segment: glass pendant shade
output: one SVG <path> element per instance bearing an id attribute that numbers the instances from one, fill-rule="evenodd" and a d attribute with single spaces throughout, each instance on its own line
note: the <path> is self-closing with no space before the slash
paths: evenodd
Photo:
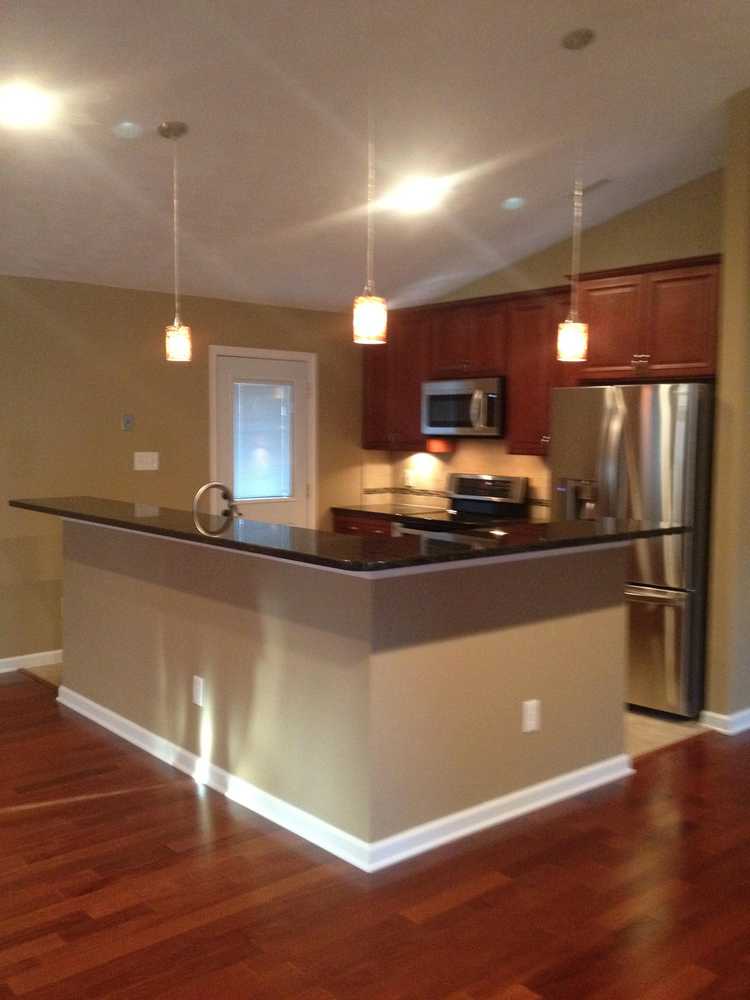
<path id="1" fill-rule="evenodd" d="M 165 330 L 165 344 L 166 360 L 172 362 L 190 362 L 192 358 L 191 328 L 176 321 L 172 324 L 167 326 Z"/>
<path id="2" fill-rule="evenodd" d="M 354 343 L 366 345 L 382 344 L 386 343 L 387 317 L 387 304 L 384 298 L 369 294 L 364 294 L 354 299 L 353 318 Z"/>
<path id="3" fill-rule="evenodd" d="M 588 324 L 568 318 L 558 325 L 557 346 L 557 360 L 563 362 L 582 362 L 587 360 L 588 332 Z"/>

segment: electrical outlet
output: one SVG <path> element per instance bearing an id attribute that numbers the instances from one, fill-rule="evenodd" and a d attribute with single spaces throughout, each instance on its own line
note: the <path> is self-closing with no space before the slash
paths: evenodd
<path id="1" fill-rule="evenodd" d="M 522 716 L 521 731 L 524 733 L 535 732 L 541 730 L 541 701 L 537 699 L 527 700 L 522 702 Z"/>
<path id="2" fill-rule="evenodd" d="M 203 707 L 205 702 L 205 679 L 194 674 L 192 684 L 192 696 L 193 704 L 199 707 Z"/>
<path id="3" fill-rule="evenodd" d="M 158 471 L 159 467 L 159 452 L 134 452 L 134 458 L 133 467 L 135 471 Z"/>

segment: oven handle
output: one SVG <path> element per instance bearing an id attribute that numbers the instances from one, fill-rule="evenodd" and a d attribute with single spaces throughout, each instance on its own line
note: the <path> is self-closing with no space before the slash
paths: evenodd
<path id="1" fill-rule="evenodd" d="M 644 586 L 625 586 L 625 600 L 636 603 L 657 604 L 668 607 L 677 607 L 684 606 L 687 602 L 689 595 L 683 591 L 674 591 Z"/>

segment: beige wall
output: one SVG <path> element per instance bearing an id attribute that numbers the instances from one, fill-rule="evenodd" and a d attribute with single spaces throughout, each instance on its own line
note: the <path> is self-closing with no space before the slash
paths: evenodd
<path id="1" fill-rule="evenodd" d="M 65 525 L 65 655 L 63 685 L 276 796 L 366 840 L 369 833 L 369 771 L 368 674 L 370 621 L 366 581 L 309 567 L 72 522 Z M 203 711 L 192 704 L 192 675 L 205 678 L 206 704 Z"/>
<path id="2" fill-rule="evenodd" d="M 596 271 L 721 252 L 722 208 L 722 173 L 716 171 L 620 214 L 601 224 L 585 230 L 582 240 L 582 271 Z M 529 290 L 565 284 L 570 270 L 570 240 L 565 240 L 519 261 L 507 268 L 484 277 L 460 288 L 444 299 L 458 299 Z"/>
<path id="3" fill-rule="evenodd" d="M 623 594 L 626 548 L 567 553 L 374 582 L 371 676 L 371 743 L 373 748 L 372 837 L 376 839 L 623 753 L 626 639 Z M 525 699 L 541 699 L 541 731 L 521 733 L 521 704 Z"/>
<path id="4" fill-rule="evenodd" d="M 340 315 L 188 297 L 182 310 L 194 333 L 194 362 L 188 366 L 167 364 L 163 359 L 163 329 L 173 313 L 169 295 L 62 282 L 4 277 L 0 278 L 0 552 L 0 658 L 60 647 L 60 528 L 55 519 L 7 508 L 7 498 L 80 494 L 187 507 L 196 488 L 208 479 L 208 344 L 234 345 L 317 352 L 319 361 L 320 436 L 319 496 L 322 518 L 332 503 L 359 502 L 360 476 L 361 357 L 351 341 L 348 319 Z M 161 464 L 159 472 L 132 472 L 133 450 L 158 450 Z M 119 430 L 123 413 L 135 415 L 133 432 Z"/>
<path id="5" fill-rule="evenodd" d="M 750 708 L 750 453 L 747 446 L 750 441 L 750 89 L 733 98 L 729 105 L 721 301 L 721 316 L 716 405 L 716 427 L 713 496 L 712 555 L 709 628 L 707 708 L 723 715 Z"/>
<path id="6" fill-rule="evenodd" d="M 625 664 L 625 548 L 589 549 L 375 580 L 91 525 L 68 523 L 65 527 L 65 655 L 64 686 L 367 842 L 622 753 Z M 542 698 L 542 730 L 535 734 L 520 733 L 522 699 Z M 206 678 L 207 704 L 202 710 L 191 704 L 192 674 Z"/>

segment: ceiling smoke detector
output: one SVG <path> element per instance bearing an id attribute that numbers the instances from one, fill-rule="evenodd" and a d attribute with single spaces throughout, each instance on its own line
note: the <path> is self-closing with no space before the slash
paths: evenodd
<path id="1" fill-rule="evenodd" d="M 589 28 L 580 28 L 568 32 L 562 39 L 561 43 L 562 47 L 569 50 L 576 51 L 584 48 L 591 44 L 595 38 L 595 32 Z"/>

